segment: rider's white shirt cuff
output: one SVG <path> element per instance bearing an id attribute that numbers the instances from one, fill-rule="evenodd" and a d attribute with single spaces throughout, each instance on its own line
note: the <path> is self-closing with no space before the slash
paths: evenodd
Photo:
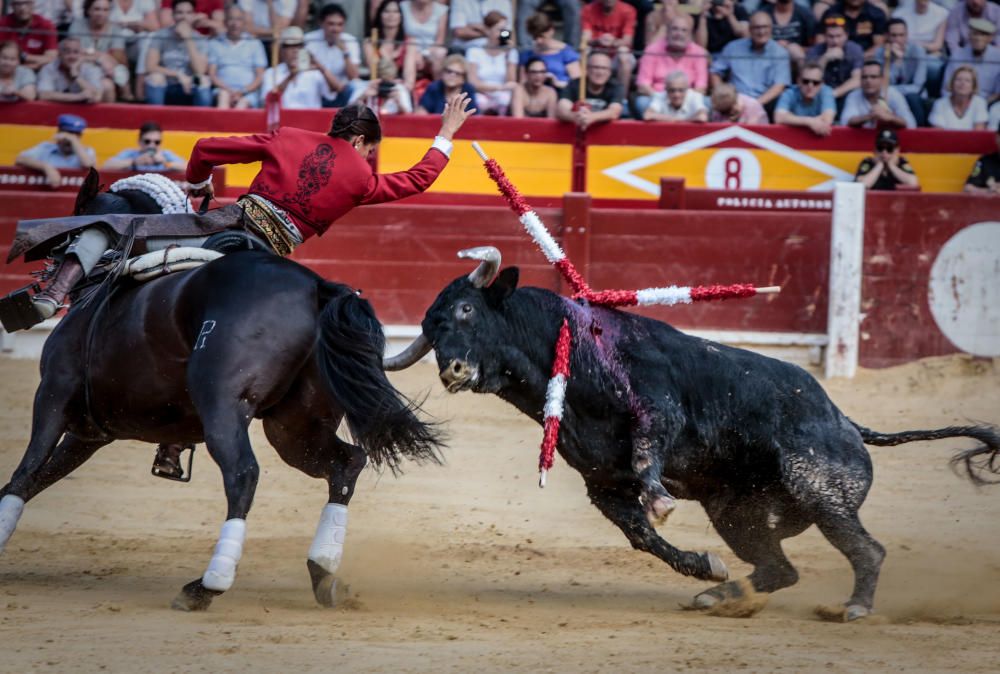
<path id="1" fill-rule="evenodd" d="M 432 148 L 437 149 L 450 159 L 453 148 L 453 143 L 449 140 L 441 136 L 436 136 L 432 144 Z"/>
<path id="2" fill-rule="evenodd" d="M 201 182 L 197 183 L 189 183 L 190 189 L 199 189 L 204 187 L 208 185 L 212 182 L 212 176 L 210 175 L 207 179 Z"/>

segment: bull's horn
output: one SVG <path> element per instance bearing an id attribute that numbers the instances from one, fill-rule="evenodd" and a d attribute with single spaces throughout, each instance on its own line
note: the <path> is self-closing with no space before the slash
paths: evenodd
<path id="1" fill-rule="evenodd" d="M 388 371 L 397 371 L 405 369 L 413 365 L 431 350 L 432 346 L 425 336 L 421 333 L 404 351 L 392 357 L 384 358 L 383 363 L 383 370 Z"/>
<path id="2" fill-rule="evenodd" d="M 467 277 L 474 287 L 481 288 L 490 285 L 496 277 L 501 263 L 501 253 L 497 248 L 490 246 L 482 246 L 474 248 L 462 250 L 458 253 L 459 258 L 481 259 L 479 266 Z"/>

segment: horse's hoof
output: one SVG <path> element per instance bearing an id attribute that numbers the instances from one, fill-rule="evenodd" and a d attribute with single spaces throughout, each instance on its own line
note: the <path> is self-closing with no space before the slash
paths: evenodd
<path id="1" fill-rule="evenodd" d="M 704 555 L 709 567 L 709 575 L 707 579 L 718 582 L 726 581 L 728 578 L 728 570 L 724 562 L 715 553 L 707 552 Z"/>
<path id="2" fill-rule="evenodd" d="M 208 589 L 203 586 L 201 579 L 198 579 L 187 584 L 174 599 L 171 604 L 171 609 L 190 612 L 193 611 L 203 611 L 208 609 L 215 597 L 222 594 L 222 592 Z"/>
<path id="3" fill-rule="evenodd" d="M 705 610 L 713 607 L 720 603 L 721 599 L 718 597 L 713 595 L 706 591 L 695 596 L 690 606 L 685 608 L 689 608 L 697 610 Z"/>
<path id="4" fill-rule="evenodd" d="M 310 575 L 315 598 L 320 605 L 327 608 L 332 608 L 340 605 L 349 596 L 349 586 L 339 582 L 335 575 L 330 573 L 311 560 L 307 560 L 307 565 Z"/>

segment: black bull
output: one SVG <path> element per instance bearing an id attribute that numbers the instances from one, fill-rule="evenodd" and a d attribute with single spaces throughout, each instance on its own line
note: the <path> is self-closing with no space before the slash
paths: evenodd
<path id="1" fill-rule="evenodd" d="M 490 284 L 500 263 L 496 249 L 476 249 L 471 256 L 486 260 L 467 278 L 457 279 L 441 292 L 422 321 L 422 335 L 399 357 L 385 360 L 387 369 L 405 368 L 433 347 L 446 389 L 494 393 L 540 424 L 559 328 L 566 317 L 572 330 L 571 370 L 558 446 L 559 454 L 582 475 L 592 503 L 620 529 L 635 548 L 654 554 L 680 573 L 703 579 L 726 580 L 726 568 L 715 555 L 678 550 L 658 535 L 640 501 L 649 469 L 673 495 L 700 502 L 719 534 L 739 558 L 755 567 L 748 579 L 754 591 L 768 593 L 793 585 L 799 575 L 781 550 L 781 542 L 815 523 L 830 543 L 847 557 L 855 574 L 854 593 L 832 618 L 853 619 L 870 614 L 884 549 L 863 527 L 857 515 L 872 482 L 872 463 L 864 444 L 887 445 L 967 435 L 985 444 L 955 456 L 975 481 L 984 482 L 1000 471 L 1000 437 L 991 426 L 972 426 L 883 434 L 856 425 L 835 406 L 815 379 L 798 366 L 685 334 L 662 322 L 612 309 L 585 306 L 540 288 L 517 288 L 518 269 L 508 267 Z M 746 591 L 745 584 L 731 580 L 697 595 L 694 605 L 701 608 L 737 604 Z"/>

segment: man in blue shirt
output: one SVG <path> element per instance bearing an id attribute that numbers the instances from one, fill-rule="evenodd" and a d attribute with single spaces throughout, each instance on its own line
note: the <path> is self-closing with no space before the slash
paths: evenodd
<path id="1" fill-rule="evenodd" d="M 728 81 L 742 94 L 755 98 L 766 108 L 773 108 L 775 101 L 791 81 L 789 56 L 787 51 L 772 39 L 772 20 L 769 14 L 761 11 L 750 16 L 750 37 L 729 42 L 711 67 L 713 88 L 723 81 L 724 76 L 728 75 Z"/>
<path id="2" fill-rule="evenodd" d="M 865 62 L 862 68 L 860 88 L 853 91 L 847 96 L 840 118 L 840 124 L 857 128 L 914 128 L 916 124 L 905 98 L 894 87 L 888 87 L 883 97 L 883 81 L 882 66 L 876 61 L 870 60 Z"/>
<path id="3" fill-rule="evenodd" d="M 110 159 L 105 163 L 104 168 L 110 170 L 145 172 L 165 172 L 170 171 L 177 172 L 186 170 L 186 162 L 183 158 L 169 150 L 162 148 L 163 132 L 159 124 L 153 121 L 147 121 L 139 129 L 139 147 L 125 149 Z"/>
<path id="4" fill-rule="evenodd" d="M 55 187 L 61 185 L 62 177 L 58 169 L 86 169 L 96 165 L 96 154 L 93 148 L 84 146 L 81 137 L 87 125 L 84 119 L 76 115 L 64 114 L 58 117 L 57 124 L 58 131 L 52 140 L 43 142 L 20 153 L 16 159 L 16 165 L 44 173 L 48 186 Z"/>
<path id="5" fill-rule="evenodd" d="M 797 86 L 790 87 L 783 92 L 776 106 L 775 115 L 775 122 L 784 125 L 804 127 L 821 137 L 829 136 L 836 112 L 836 103 L 832 88 L 823 82 L 823 69 L 815 62 L 809 62 L 801 67 Z"/>

